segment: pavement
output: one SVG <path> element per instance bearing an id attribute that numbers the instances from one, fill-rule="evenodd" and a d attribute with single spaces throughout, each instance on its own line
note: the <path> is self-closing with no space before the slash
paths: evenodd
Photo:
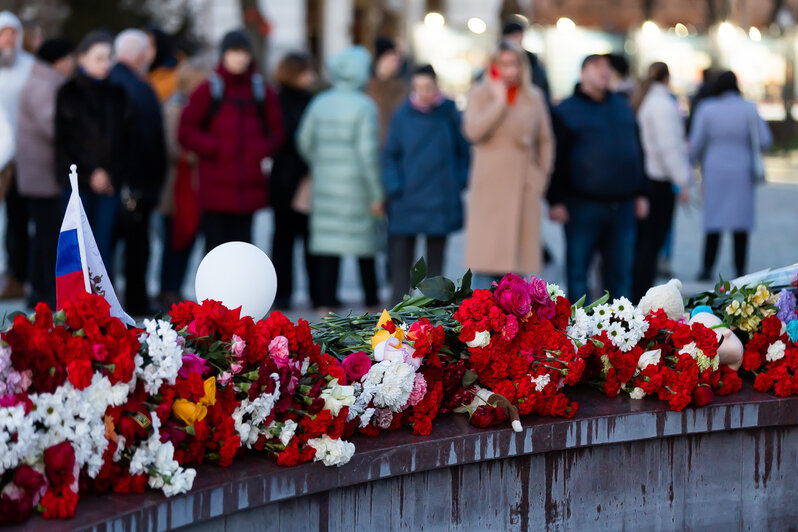
<path id="1" fill-rule="evenodd" d="M 798 262 L 798 163 L 798 154 L 766 158 L 768 181 L 756 190 L 757 223 L 749 245 L 749 271 L 792 264 Z M 696 281 L 701 265 L 703 250 L 702 208 L 698 191 L 694 189 L 691 203 L 677 207 L 671 267 L 673 276 L 682 279 L 684 294 L 690 294 L 710 288 L 713 283 L 704 283 Z M 555 260 L 540 273 L 547 281 L 564 285 L 564 235 L 562 227 L 549 221 L 544 214 L 543 237 Z M 363 310 L 356 260 L 349 257 L 343 261 L 340 294 L 345 306 L 357 311 Z M 286 313 L 290 318 L 318 319 L 317 313 L 308 306 L 307 282 L 303 269 L 301 252 L 298 246 L 296 250 L 296 283 L 295 309 Z M 454 280 L 463 275 L 464 232 L 457 232 L 450 237 L 447 247 L 444 275 Z M 273 223 L 270 211 L 264 210 L 256 214 L 254 221 L 254 243 L 269 253 Z M 158 279 L 161 240 L 156 222 L 152 230 L 153 253 L 148 273 L 150 296 L 158 294 Z M 734 278 L 731 235 L 724 235 L 721 242 L 717 272 L 725 278 Z M 193 252 L 184 286 L 184 294 L 188 299 L 194 296 L 193 282 L 196 270 L 202 257 L 201 245 L 197 245 Z M 378 257 L 378 278 L 383 299 L 388 299 L 390 291 L 384 276 L 386 259 L 384 251 Z M 0 318 L 13 311 L 26 310 L 22 300 L 0 301 Z M 5 251 L 5 207 L 1 206 L 0 211 L 0 247 Z M 116 291 L 123 293 L 124 280 L 117 275 Z M 5 271 L 6 261 L 5 253 L 0 253 L 0 271 Z"/>

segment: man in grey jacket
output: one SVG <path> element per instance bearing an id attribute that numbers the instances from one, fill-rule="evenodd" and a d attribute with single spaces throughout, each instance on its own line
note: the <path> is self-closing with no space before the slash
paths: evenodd
<path id="1" fill-rule="evenodd" d="M 7 284 L 0 294 L 0 299 L 22 298 L 24 294 L 24 283 L 27 276 L 28 248 L 29 241 L 27 204 L 19 194 L 14 179 L 14 169 L 12 164 L 0 169 L 0 201 L 6 200 L 7 225 L 6 242 L 9 268 Z M 3 108 L 10 124 L 12 133 L 16 135 L 16 129 L 19 100 L 22 89 L 28 77 L 33 64 L 33 57 L 22 49 L 23 35 L 22 25 L 17 17 L 9 11 L 1 11 L 0 16 L 0 104 Z"/>
<path id="2" fill-rule="evenodd" d="M 35 232 L 31 241 L 30 280 L 31 290 L 28 305 L 32 306 L 40 300 L 55 305 L 55 260 L 62 213 L 61 189 L 56 178 L 54 143 L 55 104 L 57 91 L 74 69 L 73 45 L 65 39 L 53 38 L 44 42 L 37 51 L 37 57 L 20 98 L 17 133 L 18 145 L 16 160 L 17 170 L 16 182 L 20 196 L 26 201 Z"/>

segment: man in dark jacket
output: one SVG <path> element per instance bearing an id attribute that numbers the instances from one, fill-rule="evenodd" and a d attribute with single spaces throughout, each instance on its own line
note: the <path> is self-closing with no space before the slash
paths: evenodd
<path id="1" fill-rule="evenodd" d="M 624 97 L 609 91 L 610 65 L 606 56 L 592 55 L 584 60 L 581 73 L 581 82 L 576 86 L 575 93 L 554 109 L 554 126 L 557 142 L 555 169 L 547 196 L 552 220 L 566 225 L 567 277 L 569 296 L 575 300 L 588 293 L 587 278 L 589 266 L 596 252 L 601 252 L 604 273 L 604 287 L 615 297 L 630 297 L 635 244 L 636 218 L 645 218 L 648 214 L 642 156 L 635 116 Z"/>
<path id="2" fill-rule="evenodd" d="M 232 31 L 223 38 L 221 45 L 221 61 L 211 79 L 201 84 L 190 97 L 189 102 L 182 115 L 179 130 L 179 141 L 184 148 L 198 154 L 199 194 L 200 207 L 203 211 L 201 228 L 205 236 L 206 252 L 228 241 L 252 241 L 252 213 L 268 205 L 268 180 L 264 170 L 270 165 L 263 161 L 274 156 L 284 140 L 282 120 L 277 96 L 271 88 L 265 85 L 254 64 L 251 41 L 243 31 Z"/>
<path id="3" fill-rule="evenodd" d="M 146 281 L 147 267 L 150 253 L 149 230 L 150 215 L 160 196 L 166 173 L 166 152 L 161 109 L 155 92 L 143 77 L 148 70 L 152 55 L 148 36 L 142 30 L 129 29 L 120 33 L 115 40 L 116 63 L 110 72 L 111 83 L 123 89 L 133 111 L 133 118 L 130 150 L 133 167 L 122 187 L 120 215 L 118 226 L 118 238 L 125 243 L 124 271 L 126 280 L 125 299 L 127 311 L 134 315 L 147 315 L 149 310 Z"/>

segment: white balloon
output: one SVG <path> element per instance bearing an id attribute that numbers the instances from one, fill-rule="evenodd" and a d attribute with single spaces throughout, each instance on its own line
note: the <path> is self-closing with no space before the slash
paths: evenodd
<path id="1" fill-rule="evenodd" d="M 232 310 L 241 306 L 241 316 L 250 316 L 257 321 L 269 312 L 276 296 L 277 282 L 276 272 L 270 258 L 258 247 L 244 242 L 227 242 L 213 249 L 203 258 L 198 269 L 195 280 L 196 301 L 201 302 L 207 299 L 219 301 Z"/>

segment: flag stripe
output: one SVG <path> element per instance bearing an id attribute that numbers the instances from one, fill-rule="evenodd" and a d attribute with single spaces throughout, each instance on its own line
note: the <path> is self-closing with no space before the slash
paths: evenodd
<path id="1" fill-rule="evenodd" d="M 61 310 L 65 301 L 75 301 L 80 293 L 85 293 L 85 287 L 82 269 L 78 271 L 58 276 L 56 282 L 56 287 L 57 309 Z"/>
<path id="2" fill-rule="evenodd" d="M 77 272 L 82 272 L 82 268 L 77 231 L 76 229 L 71 229 L 60 233 L 57 249 L 56 272 L 56 277 Z"/>

